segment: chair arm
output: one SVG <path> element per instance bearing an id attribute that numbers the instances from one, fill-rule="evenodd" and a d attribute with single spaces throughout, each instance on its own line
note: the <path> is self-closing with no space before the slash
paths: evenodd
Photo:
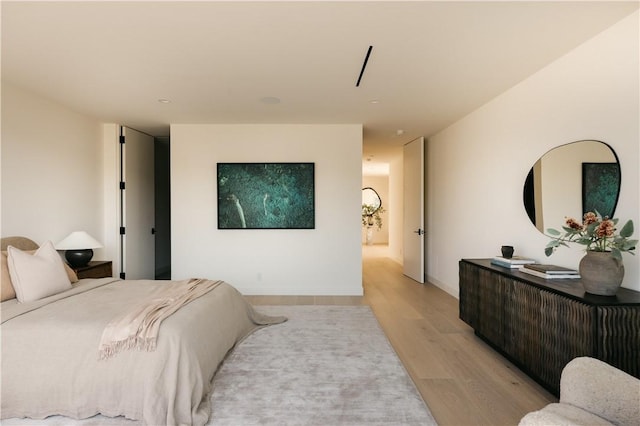
<path id="1" fill-rule="evenodd" d="M 587 357 L 578 357 L 569 362 L 562 371 L 560 387 L 560 402 L 569 404 L 579 407 L 619 425 L 636 425 L 640 416 L 640 380 L 608 364 L 596 359 Z"/>

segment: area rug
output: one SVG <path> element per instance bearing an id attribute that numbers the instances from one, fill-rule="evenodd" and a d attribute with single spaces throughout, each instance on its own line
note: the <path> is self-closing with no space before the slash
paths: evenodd
<path id="1" fill-rule="evenodd" d="M 437 425 L 368 306 L 257 306 L 258 310 L 267 314 L 288 316 L 286 323 L 258 330 L 242 342 L 227 358 L 215 377 L 212 395 L 212 414 L 208 426 L 279 425 Z M 136 422 L 99 416 L 79 421 L 56 416 L 41 421 L 11 419 L 1 423 L 8 425 L 136 425 Z"/>
<path id="2" fill-rule="evenodd" d="M 289 322 L 261 330 L 242 343 L 223 365 L 214 382 L 213 401 L 213 425 L 431 425 L 436 424 L 434 420 L 368 306 L 288 306 L 266 307 L 262 306 L 256 308 L 268 314 L 288 316 Z"/>

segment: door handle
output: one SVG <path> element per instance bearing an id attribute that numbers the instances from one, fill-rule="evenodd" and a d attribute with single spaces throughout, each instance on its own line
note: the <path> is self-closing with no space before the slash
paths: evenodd
<path id="1" fill-rule="evenodd" d="M 419 228 L 418 230 L 412 232 L 419 234 L 417 235 L 422 235 L 426 232 L 425 231 Z"/>

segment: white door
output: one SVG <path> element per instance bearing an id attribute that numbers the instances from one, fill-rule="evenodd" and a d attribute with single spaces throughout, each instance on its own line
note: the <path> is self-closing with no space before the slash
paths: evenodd
<path id="1" fill-rule="evenodd" d="M 406 144 L 403 149 L 403 251 L 403 273 L 421 284 L 425 282 L 424 257 L 424 150 L 424 137 L 419 138 Z"/>
<path id="2" fill-rule="evenodd" d="M 122 271 L 126 279 L 155 279 L 155 273 L 154 200 L 154 141 L 153 137 L 129 128 L 121 128 L 124 141 L 121 145 L 122 153 L 122 179 L 124 186 L 122 193 L 122 203 L 123 215 L 121 225 L 124 229 L 121 247 L 122 251 Z"/>

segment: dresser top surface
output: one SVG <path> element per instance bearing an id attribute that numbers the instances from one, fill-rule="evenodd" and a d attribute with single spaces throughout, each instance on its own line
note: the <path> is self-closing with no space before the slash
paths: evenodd
<path id="1" fill-rule="evenodd" d="M 542 289 L 548 290 L 558 294 L 565 295 L 573 299 L 593 305 L 605 306 L 622 305 L 640 305 L 640 292 L 621 287 L 615 296 L 602 296 L 586 293 L 580 279 L 547 279 L 541 278 L 522 272 L 517 269 L 511 269 L 492 264 L 490 259 L 462 259 L 461 262 L 466 262 L 511 278 L 524 282 Z"/>

